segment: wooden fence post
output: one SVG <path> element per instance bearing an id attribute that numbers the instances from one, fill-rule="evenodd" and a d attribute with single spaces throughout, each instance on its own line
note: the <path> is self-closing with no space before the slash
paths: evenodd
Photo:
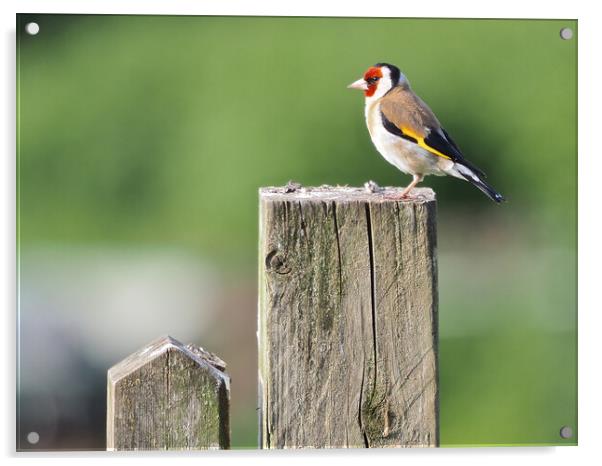
<path id="1" fill-rule="evenodd" d="M 182 450 L 230 448 L 229 416 L 230 382 L 228 375 L 224 373 L 225 363 L 216 356 L 194 345 L 185 345 L 168 336 L 156 340 L 111 368 L 108 372 L 107 417 L 107 450 Z"/>
<path id="2" fill-rule="evenodd" d="M 412 200 L 391 200 L 401 190 L 389 188 L 376 192 L 367 189 L 340 187 L 300 188 L 291 184 L 284 188 L 261 188 L 260 193 L 260 276 L 258 325 L 260 406 L 260 444 L 265 448 L 438 446 L 438 424 L 436 213 L 435 193 L 428 188 L 414 189 Z"/>

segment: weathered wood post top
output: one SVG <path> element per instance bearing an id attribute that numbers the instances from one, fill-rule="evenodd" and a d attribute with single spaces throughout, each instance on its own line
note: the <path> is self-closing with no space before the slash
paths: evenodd
<path id="1" fill-rule="evenodd" d="M 226 365 L 220 358 L 195 345 L 185 345 L 168 336 L 155 340 L 108 370 L 107 407 L 107 450 L 207 449 L 230 448 L 229 418 L 230 378 L 224 371 Z"/>
<path id="2" fill-rule="evenodd" d="M 439 441 L 437 346 L 436 202 L 434 192 L 428 188 L 413 189 L 411 199 L 399 199 L 400 188 L 381 188 L 368 182 L 364 188 L 322 186 L 315 188 L 306 188 L 291 183 L 284 187 L 261 188 L 260 192 L 259 297 L 258 325 L 261 444 L 264 448 L 309 448 L 437 446 Z"/>
<path id="3" fill-rule="evenodd" d="M 396 187 L 381 187 L 372 182 L 368 182 L 362 187 L 338 186 L 324 185 L 316 187 L 305 187 L 297 183 L 292 182 L 284 186 L 263 187 L 259 189 L 260 199 L 297 200 L 310 199 L 321 200 L 332 200 L 347 201 L 360 200 L 374 202 L 397 202 L 409 204 L 432 202 L 436 200 L 435 192 L 431 188 L 425 187 L 418 187 L 413 189 L 410 197 L 404 199 L 399 197 L 404 189 Z"/>

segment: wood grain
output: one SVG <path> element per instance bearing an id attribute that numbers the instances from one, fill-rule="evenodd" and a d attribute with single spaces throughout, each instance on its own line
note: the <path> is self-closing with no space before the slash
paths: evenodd
<path id="1" fill-rule="evenodd" d="M 364 189 L 340 187 L 303 188 L 261 188 L 260 193 L 260 287 L 258 324 L 261 445 L 265 448 L 438 446 L 438 440 L 436 204 L 433 191 L 427 188 L 415 189 L 412 200 L 393 200 L 402 191 L 391 187 L 376 193 Z"/>
<path id="2" fill-rule="evenodd" d="M 230 382 L 228 375 L 224 373 L 225 363 L 214 355 L 194 345 L 184 345 L 170 337 L 163 337 L 151 343 L 111 368 L 108 373 L 107 416 L 107 450 L 182 450 L 230 448 L 229 417 Z"/>

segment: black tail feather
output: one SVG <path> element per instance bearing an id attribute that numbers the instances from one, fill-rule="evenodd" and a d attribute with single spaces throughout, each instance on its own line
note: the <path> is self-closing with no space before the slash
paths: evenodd
<path id="1" fill-rule="evenodd" d="M 492 200 L 497 203 L 501 203 L 507 200 L 490 185 L 486 182 L 481 179 L 470 167 L 466 167 L 457 163 L 458 170 L 464 178 L 467 181 L 476 187 L 480 190 Z"/>
<path id="2" fill-rule="evenodd" d="M 496 191 L 487 183 L 481 180 L 477 179 L 472 179 L 467 176 L 467 181 L 468 181 L 475 186 L 485 194 L 492 200 L 497 203 L 505 202 L 506 200 L 501 194 Z"/>

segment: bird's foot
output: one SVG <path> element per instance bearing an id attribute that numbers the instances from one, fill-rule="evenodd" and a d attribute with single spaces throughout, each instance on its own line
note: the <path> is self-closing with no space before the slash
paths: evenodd
<path id="1" fill-rule="evenodd" d="M 420 175 L 414 174 L 412 182 L 408 186 L 404 188 L 402 192 L 395 197 L 396 200 L 417 200 L 423 197 L 419 195 L 414 196 L 410 194 L 415 186 L 419 183 L 424 179 L 424 175 Z"/>
<path id="2" fill-rule="evenodd" d="M 392 194 L 384 194 L 383 197 L 384 199 L 398 201 L 424 201 L 425 197 L 421 194 L 416 193 L 411 190 L 409 191 L 404 191 L 400 193 Z"/>
<path id="3" fill-rule="evenodd" d="M 385 194 L 384 193 L 383 198 L 389 200 L 397 200 L 395 201 L 404 200 L 409 200 L 413 199 L 413 197 L 409 192 L 407 193 L 403 192 L 401 193 L 389 194 Z"/>

